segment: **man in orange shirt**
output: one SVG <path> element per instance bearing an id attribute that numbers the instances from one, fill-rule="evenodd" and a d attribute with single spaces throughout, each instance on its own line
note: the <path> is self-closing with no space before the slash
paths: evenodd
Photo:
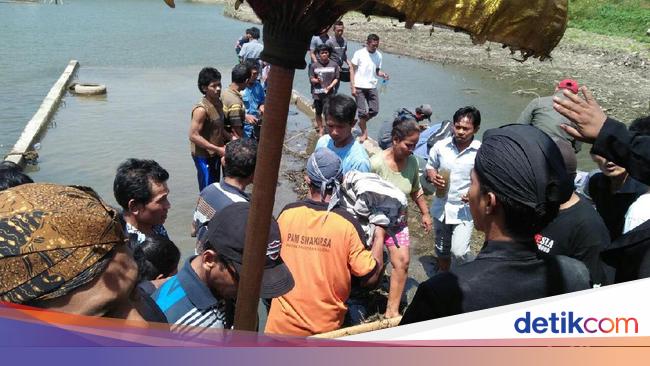
<path id="1" fill-rule="evenodd" d="M 286 205 L 278 219 L 282 240 L 281 256 L 295 279 L 295 289 L 280 297 L 273 299 L 265 330 L 268 333 L 307 336 L 337 329 L 342 325 L 347 309 L 345 303 L 350 293 L 352 276 L 358 277 L 363 287 L 370 287 L 376 285 L 381 275 L 383 266 L 383 235 L 378 235 L 379 239 L 374 241 L 371 249 L 367 250 L 363 244 L 365 235 L 356 219 L 344 210 L 337 207 L 339 182 L 342 176 L 340 158 L 326 147 L 315 151 L 308 160 L 306 181 L 309 187 L 309 199 Z"/>

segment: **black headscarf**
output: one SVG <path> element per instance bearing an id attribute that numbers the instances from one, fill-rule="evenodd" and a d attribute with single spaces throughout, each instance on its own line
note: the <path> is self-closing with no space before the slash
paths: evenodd
<path id="1" fill-rule="evenodd" d="M 481 182 L 491 188 L 494 192 L 535 210 L 536 214 L 540 217 L 546 216 L 549 207 L 555 207 L 556 211 L 558 206 L 569 199 L 573 190 L 566 171 L 562 156 L 557 146 L 550 137 L 537 128 L 527 125 L 514 124 L 488 130 L 484 133 L 482 145 L 477 154 L 475 162 L 475 170 L 479 177 Z"/>

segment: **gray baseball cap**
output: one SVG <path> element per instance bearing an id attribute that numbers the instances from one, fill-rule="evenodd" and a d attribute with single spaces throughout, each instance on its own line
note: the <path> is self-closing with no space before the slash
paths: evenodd
<path id="1" fill-rule="evenodd" d="M 432 109 L 431 105 L 427 104 L 424 104 L 416 108 L 416 113 L 422 114 L 426 118 L 430 120 L 430 118 L 432 114 Z"/>

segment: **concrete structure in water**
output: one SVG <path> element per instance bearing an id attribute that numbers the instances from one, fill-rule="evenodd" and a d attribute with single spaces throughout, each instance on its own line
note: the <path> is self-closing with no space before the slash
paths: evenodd
<path id="1" fill-rule="evenodd" d="M 25 155 L 35 142 L 40 134 L 51 118 L 66 91 L 68 85 L 79 65 L 78 61 L 72 59 L 62 74 L 47 94 L 38 110 L 27 124 L 18 140 L 12 149 L 4 159 L 21 165 L 25 162 Z"/>

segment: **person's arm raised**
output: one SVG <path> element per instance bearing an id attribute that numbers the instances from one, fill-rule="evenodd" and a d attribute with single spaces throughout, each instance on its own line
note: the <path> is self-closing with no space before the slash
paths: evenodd
<path id="1" fill-rule="evenodd" d="M 583 86 L 580 89 L 585 99 L 564 90 L 567 100 L 554 99 L 554 108 L 574 123 L 575 127 L 566 125 L 562 125 L 563 130 L 578 140 L 595 144 L 590 152 L 604 157 L 620 166 L 625 167 L 632 177 L 646 184 L 650 184 L 650 136 L 630 133 L 624 124 L 606 116 L 587 88 Z"/>
<path id="2" fill-rule="evenodd" d="M 563 90 L 565 100 L 557 96 L 553 98 L 553 106 L 555 110 L 571 121 L 574 125 L 572 126 L 565 124 L 560 125 L 562 129 L 577 140 L 589 143 L 593 143 L 598 135 L 607 117 L 603 110 L 594 98 L 591 92 L 584 85 L 580 89 L 584 97 L 584 99 L 568 90 Z"/>

